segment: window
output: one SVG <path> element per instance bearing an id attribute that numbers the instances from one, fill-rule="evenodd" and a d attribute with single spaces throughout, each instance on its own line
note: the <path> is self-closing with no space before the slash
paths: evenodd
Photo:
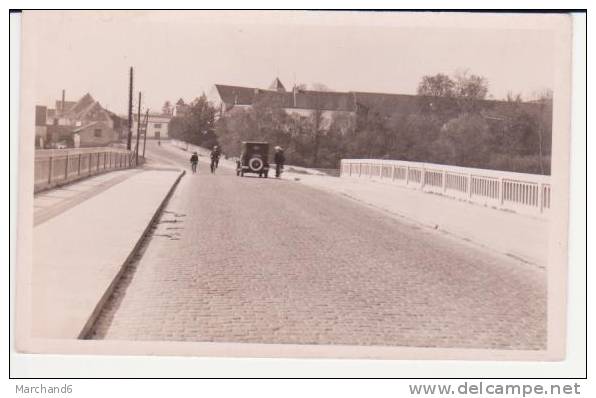
<path id="1" fill-rule="evenodd" d="M 102 130 L 100 129 L 94 129 L 94 136 L 97 137 L 101 137 L 102 135 Z"/>
<path id="2" fill-rule="evenodd" d="M 156 129 L 160 129 L 161 127 L 161 123 L 154 123 L 154 128 Z"/>

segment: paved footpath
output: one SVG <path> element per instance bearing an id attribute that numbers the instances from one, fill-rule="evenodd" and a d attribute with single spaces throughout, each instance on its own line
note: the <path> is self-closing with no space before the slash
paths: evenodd
<path id="1" fill-rule="evenodd" d="M 164 170 L 130 170 L 123 173 L 106 174 L 100 179 L 80 181 L 60 190 L 49 191 L 34 200 L 46 212 L 35 214 L 34 251 L 30 291 L 32 299 L 31 307 L 32 333 L 34 337 L 57 338 L 75 338 L 79 337 L 104 298 L 105 294 L 145 232 L 179 175 L 180 171 Z M 42 223 L 38 220 L 41 213 L 45 218 Z"/>
<path id="2" fill-rule="evenodd" d="M 99 317 L 91 337 L 102 339 L 319 344 L 383 345 L 437 347 L 544 349 L 546 342 L 546 277 L 543 269 L 500 256 L 430 230 L 394 219 L 381 212 L 325 191 L 287 180 L 236 177 L 230 169 L 220 168 L 215 175 L 207 174 L 207 164 L 201 163 L 199 175 L 188 174 L 181 181 L 138 259 L 129 268 Z M 152 147 L 153 151 L 186 164 L 187 153 Z"/>
<path id="3" fill-rule="evenodd" d="M 70 184 L 45 191 L 35 195 L 34 200 L 34 225 L 36 226 L 63 213 L 76 205 L 102 193 L 111 187 L 120 183 L 140 172 L 140 169 L 126 169 L 106 173 L 80 180 Z"/>

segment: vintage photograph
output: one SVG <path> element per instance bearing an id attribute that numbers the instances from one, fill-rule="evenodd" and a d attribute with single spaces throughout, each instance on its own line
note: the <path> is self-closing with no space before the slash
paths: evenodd
<path id="1" fill-rule="evenodd" d="M 565 358 L 565 309 L 570 107 L 571 19 L 565 14 L 296 11 L 24 11 L 22 16 L 19 228 L 16 323 L 17 348 L 20 352 L 240 356 L 559 360 Z"/>

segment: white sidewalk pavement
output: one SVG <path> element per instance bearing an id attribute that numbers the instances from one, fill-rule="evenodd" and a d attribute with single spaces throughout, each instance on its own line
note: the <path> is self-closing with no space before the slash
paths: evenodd
<path id="1" fill-rule="evenodd" d="M 36 226 L 56 216 L 82 202 L 98 194 L 136 174 L 141 172 L 141 169 L 132 168 L 104 173 L 80 180 L 70 184 L 58 187 L 39 193 L 34 196 L 34 225 Z"/>
<path id="2" fill-rule="evenodd" d="M 56 338 L 77 338 L 83 333 L 109 292 L 113 283 L 140 242 L 158 211 L 183 173 L 179 171 L 157 170 L 145 170 L 134 174 L 70 208 L 34 227 L 34 252 L 31 293 L 33 337 Z M 70 189 L 77 190 L 76 183 Z M 83 181 L 78 184 L 89 184 Z"/>

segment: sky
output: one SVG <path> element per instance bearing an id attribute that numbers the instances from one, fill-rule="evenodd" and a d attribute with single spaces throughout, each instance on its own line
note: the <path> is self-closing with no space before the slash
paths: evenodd
<path id="1" fill-rule="evenodd" d="M 159 111 L 166 100 L 174 102 L 179 98 L 189 101 L 205 92 L 209 95 L 215 83 L 265 88 L 278 76 L 288 90 L 295 83 L 321 83 L 336 91 L 358 91 L 415 94 L 421 76 L 439 73 L 452 75 L 459 69 L 486 77 L 491 98 L 504 99 L 508 92 L 520 93 L 527 99 L 535 92 L 553 87 L 554 61 L 554 33 L 535 21 L 528 27 L 523 16 L 498 15 L 487 18 L 475 15 L 443 15 L 385 13 L 287 12 L 105 12 L 31 12 L 24 15 L 22 36 L 30 45 L 22 60 L 33 65 L 31 74 L 22 77 L 33 79 L 36 104 L 53 105 L 65 88 L 67 100 L 77 100 L 88 92 L 105 107 L 118 113 L 126 113 L 128 98 L 128 70 L 133 65 L 135 72 L 135 98 L 139 89 L 143 92 L 143 108 Z"/>

